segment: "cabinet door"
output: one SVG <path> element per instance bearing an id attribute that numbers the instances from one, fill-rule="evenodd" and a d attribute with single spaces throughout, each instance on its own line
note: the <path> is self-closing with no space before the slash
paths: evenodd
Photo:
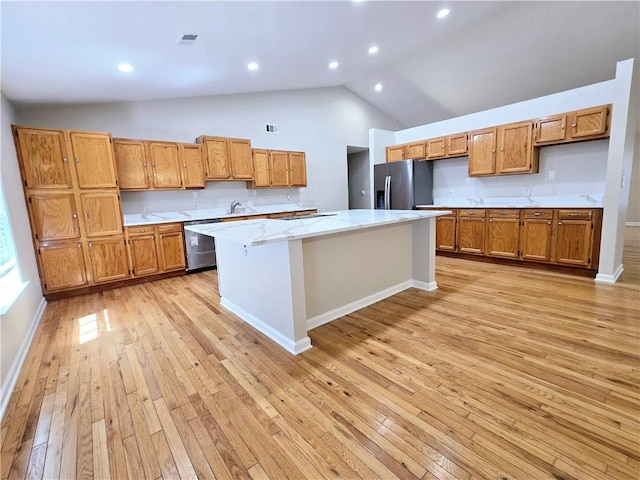
<path id="1" fill-rule="evenodd" d="M 289 159 L 290 177 L 290 185 L 294 187 L 307 187 L 306 168 L 306 157 L 304 152 L 288 152 Z"/>
<path id="2" fill-rule="evenodd" d="M 406 159 L 423 159 L 427 158 L 426 144 L 423 140 L 422 142 L 416 142 L 409 144 L 405 145 L 405 151 Z"/>
<path id="3" fill-rule="evenodd" d="M 404 145 L 398 145 L 394 146 L 386 147 L 386 152 L 387 162 L 397 161 L 404 160 L 405 156 L 404 155 L 405 150 Z"/>
<path id="4" fill-rule="evenodd" d="M 451 157 L 454 156 L 459 156 L 466 155 L 468 151 L 467 136 L 466 132 L 461 134 L 452 135 L 446 137 L 446 155 Z"/>
<path id="5" fill-rule="evenodd" d="M 496 170 L 495 166 L 496 156 L 496 129 L 492 128 L 470 133 L 469 142 L 469 176 L 486 175 L 494 174 Z"/>
<path id="6" fill-rule="evenodd" d="M 148 142 L 148 149 L 152 170 L 152 182 L 154 188 L 180 189 L 182 186 L 180 165 L 179 160 L 178 145 L 174 143 L 170 143 Z"/>
<path id="7" fill-rule="evenodd" d="M 498 130 L 497 172 L 502 174 L 507 173 L 517 173 L 530 172 L 532 169 L 532 134 L 533 126 L 532 122 L 524 122 L 520 123 L 502 126 Z"/>
<path id="8" fill-rule="evenodd" d="M 106 188 L 113 188 L 117 187 L 115 164 L 110 135 L 102 133 L 80 132 L 71 131 L 70 135 L 75 167 L 79 188 L 87 189 Z"/>
<path id="9" fill-rule="evenodd" d="M 120 203 L 117 193 L 105 193 L 85 193 L 80 195 L 84 221 L 86 236 L 91 237 L 114 235 L 123 233 Z"/>
<path id="10" fill-rule="evenodd" d="M 465 253 L 483 254 L 485 250 L 485 214 L 484 210 L 476 210 L 471 213 L 466 213 L 460 212 L 458 228 L 458 251 Z"/>
<path id="11" fill-rule="evenodd" d="M 571 113 L 571 138 L 580 138 L 603 135 L 607 129 L 607 121 L 608 107 L 605 106 L 580 110 Z"/>
<path id="12" fill-rule="evenodd" d="M 144 142 L 118 139 L 113 140 L 114 155 L 116 163 L 116 168 L 119 182 L 120 190 L 132 190 L 149 189 L 150 185 L 147 162 L 147 156 Z"/>
<path id="13" fill-rule="evenodd" d="M 427 159 L 445 158 L 446 153 L 446 138 L 436 138 L 427 140 Z"/>
<path id="14" fill-rule="evenodd" d="M 456 247 L 455 243 L 456 237 L 456 216 L 447 217 L 437 217 L 436 224 L 436 249 L 447 251 L 454 251 Z"/>
<path id="15" fill-rule="evenodd" d="M 551 260 L 552 230 L 552 218 L 550 215 L 549 218 L 524 218 L 521 234 L 521 259 L 547 262 Z"/>
<path id="16" fill-rule="evenodd" d="M 133 273 L 134 276 L 142 276 L 159 272 L 158 258 L 156 244 L 156 237 L 154 233 L 150 235 L 145 235 L 130 237 L 129 244 Z"/>
<path id="17" fill-rule="evenodd" d="M 30 195 L 28 201 L 32 214 L 33 224 L 35 231 L 36 239 L 40 241 L 61 240 L 65 239 L 78 238 L 80 235 L 75 197 L 73 193 L 42 193 Z"/>
<path id="18" fill-rule="evenodd" d="M 288 161 L 288 153 L 284 151 L 269 151 L 269 158 L 271 173 L 271 185 L 274 187 L 286 187 L 290 185 Z"/>
<path id="19" fill-rule="evenodd" d="M 125 244 L 124 239 L 120 237 L 121 238 L 93 240 L 88 242 L 93 278 L 93 283 L 101 283 L 123 279 L 129 277 L 129 271 Z"/>
<path id="20" fill-rule="evenodd" d="M 253 149 L 252 153 L 254 166 L 254 178 L 253 187 L 271 187 L 271 180 L 269 162 L 269 153 L 267 150 L 257 149 Z"/>
<path id="21" fill-rule="evenodd" d="M 184 188 L 205 188 L 205 179 L 204 166 L 203 147 L 199 144 L 180 144 L 179 156 L 182 166 L 182 177 Z"/>
<path id="22" fill-rule="evenodd" d="M 556 234 L 554 248 L 554 256 L 553 261 L 558 263 L 581 266 L 589 266 L 592 241 L 592 220 L 570 220 L 560 218 L 556 226 Z"/>
<path id="23" fill-rule="evenodd" d="M 49 292 L 82 286 L 87 284 L 84 256 L 82 245 L 80 242 L 61 242 L 63 243 L 43 244 L 38 250 L 41 270 L 43 278 L 45 292 Z"/>
<path id="24" fill-rule="evenodd" d="M 182 232 L 176 232 L 174 233 L 160 233 L 159 238 L 161 269 L 164 271 L 179 270 L 185 268 L 184 240 Z"/>
<path id="25" fill-rule="evenodd" d="M 551 143 L 558 143 L 563 142 L 566 138 L 567 131 L 566 128 L 567 115 L 556 115 L 538 119 L 535 124 L 535 142 L 537 145 Z"/>
<path id="26" fill-rule="evenodd" d="M 229 156 L 226 139 L 221 137 L 204 137 L 205 160 L 205 171 L 207 180 L 218 180 L 231 178 L 231 169 Z"/>
<path id="27" fill-rule="evenodd" d="M 250 141 L 245 139 L 228 139 L 229 151 L 231 161 L 232 175 L 232 179 L 243 180 L 253 180 L 253 162 Z"/>
<path id="28" fill-rule="evenodd" d="M 487 228 L 487 245 L 486 254 L 490 256 L 509 258 L 518 258 L 520 221 L 519 218 L 499 218 L 490 218 Z"/>
<path id="29" fill-rule="evenodd" d="M 16 145 L 20 160 L 23 180 L 28 188 L 72 188 L 72 183 L 64 132 L 60 130 L 46 130 L 18 127 L 14 127 L 14 134 L 16 138 Z"/>

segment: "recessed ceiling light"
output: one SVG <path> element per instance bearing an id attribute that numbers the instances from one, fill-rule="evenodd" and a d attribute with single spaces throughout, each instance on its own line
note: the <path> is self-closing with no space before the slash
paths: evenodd
<path id="1" fill-rule="evenodd" d="M 377 83 L 374 88 L 376 92 L 377 90 L 378 92 L 382 90 L 382 85 L 381 83 Z"/>
<path id="2" fill-rule="evenodd" d="M 118 65 L 118 70 L 125 73 L 129 73 L 133 71 L 134 69 L 132 65 L 127 63 L 123 63 Z"/>
<path id="3" fill-rule="evenodd" d="M 446 17 L 450 12 L 450 10 L 445 8 L 440 10 L 439 10 L 437 14 L 437 18 L 440 19 Z"/>
<path id="4" fill-rule="evenodd" d="M 329 68 L 332 69 L 336 69 L 338 66 L 339 65 L 337 61 L 332 61 L 331 63 L 330 61 Z"/>
<path id="5" fill-rule="evenodd" d="M 374 54 L 378 52 L 379 48 L 376 46 L 372 46 L 368 49 L 368 53 L 370 54 Z"/>
<path id="6" fill-rule="evenodd" d="M 249 63 L 247 68 L 250 70 L 257 70 L 258 68 L 258 64 L 254 62 L 250 62 L 252 63 Z"/>

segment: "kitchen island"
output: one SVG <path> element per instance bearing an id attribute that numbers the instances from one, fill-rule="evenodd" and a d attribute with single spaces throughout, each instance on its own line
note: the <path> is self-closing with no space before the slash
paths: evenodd
<path id="1" fill-rule="evenodd" d="M 435 217 L 451 213 L 447 211 L 349 210 L 285 219 L 249 220 L 241 222 L 208 224 L 184 227 L 188 230 L 215 237 L 218 260 L 218 280 L 222 306 L 243 319 L 293 354 L 298 354 L 310 348 L 309 330 L 411 287 L 429 291 L 437 288 L 435 277 Z"/>

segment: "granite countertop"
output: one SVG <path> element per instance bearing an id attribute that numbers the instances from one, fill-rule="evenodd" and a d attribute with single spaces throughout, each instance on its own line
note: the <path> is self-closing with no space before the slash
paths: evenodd
<path id="1" fill-rule="evenodd" d="M 586 195 L 580 195 L 528 197 L 494 197 L 490 198 L 472 197 L 467 198 L 457 197 L 435 197 L 433 205 L 416 205 L 417 208 L 429 207 L 430 208 L 478 208 L 482 209 L 501 208 L 590 208 L 603 208 L 601 195 Z"/>
<path id="2" fill-rule="evenodd" d="M 319 214 L 318 216 L 303 217 L 291 220 L 271 219 L 248 220 L 243 222 L 235 222 L 217 223 L 188 226 L 184 229 L 194 232 L 219 238 L 223 238 L 252 246 L 283 241 L 287 241 L 319 236 L 384 225 L 407 222 L 449 214 L 451 211 L 387 210 L 366 210 L 346 210 Z"/>
<path id="3" fill-rule="evenodd" d="M 241 207 L 238 208 L 236 213 L 232 214 L 228 214 L 228 209 L 224 208 L 189 210 L 166 212 L 135 214 L 124 214 L 124 226 L 137 226 L 166 223 L 195 221 L 200 220 L 208 220 L 256 215 L 309 210 L 315 210 L 315 207 L 303 207 L 297 204 L 280 204 L 280 205 Z"/>

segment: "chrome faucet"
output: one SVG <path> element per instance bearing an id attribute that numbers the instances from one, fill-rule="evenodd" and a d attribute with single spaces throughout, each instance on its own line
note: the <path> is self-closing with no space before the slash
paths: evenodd
<path id="1" fill-rule="evenodd" d="M 241 203 L 237 201 L 233 200 L 230 205 L 229 213 L 232 214 L 236 213 L 236 211 L 235 211 L 238 206 L 241 206 Z"/>

